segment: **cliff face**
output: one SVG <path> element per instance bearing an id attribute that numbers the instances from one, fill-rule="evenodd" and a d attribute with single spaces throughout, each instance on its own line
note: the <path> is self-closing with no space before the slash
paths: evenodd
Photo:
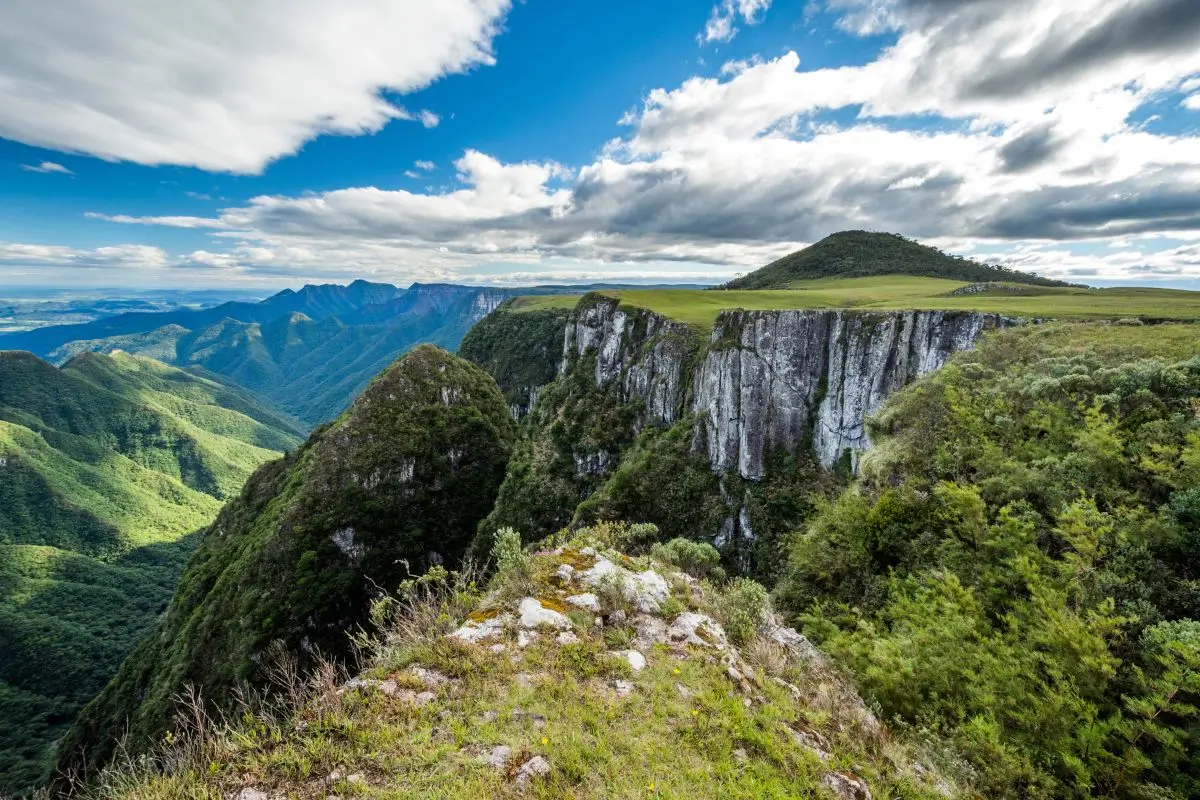
<path id="1" fill-rule="evenodd" d="M 766 455 L 777 449 L 794 455 L 809 447 L 823 467 L 831 467 L 848 454 L 851 467 L 856 467 L 858 454 L 871 445 L 863 422 L 892 393 L 918 377 L 942 366 L 954 352 L 971 348 L 983 331 L 1008 324 L 1003 318 L 988 314 L 931 311 L 876 314 L 823 311 L 735 311 L 722 314 L 713 329 L 711 346 L 695 379 L 693 410 L 701 413 L 702 434 L 714 472 L 736 472 L 743 478 L 760 481 L 765 475 Z"/>
<path id="2" fill-rule="evenodd" d="M 921 375 L 941 367 L 955 351 L 970 349 L 984 331 L 1011 324 L 1001 316 L 979 313 L 931 311 L 879 313 L 827 310 L 801 311 L 728 311 L 719 316 L 698 366 L 689 382 L 686 375 L 689 358 L 687 326 L 647 312 L 639 312 L 639 325 L 611 299 L 580 308 L 568 323 L 559 375 L 565 375 L 589 350 L 596 353 L 594 380 L 598 388 L 618 381 L 623 400 L 645 405 L 639 422 L 671 426 L 687 411 L 696 415 L 695 449 L 707 457 L 715 473 L 734 473 L 750 481 L 765 478 L 767 456 L 775 450 L 798 456 L 808 449 L 827 468 L 846 456 L 855 467 L 859 453 L 871 446 L 863 422 L 889 395 Z"/>

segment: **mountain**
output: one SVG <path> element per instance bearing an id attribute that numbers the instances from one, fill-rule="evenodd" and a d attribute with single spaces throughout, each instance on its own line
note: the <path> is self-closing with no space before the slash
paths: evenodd
<path id="1" fill-rule="evenodd" d="M 787 289 L 795 282 L 814 279 L 898 275 L 944 278 L 979 283 L 999 282 L 1062 287 L 1070 284 L 998 266 L 990 266 L 959 257 L 948 255 L 939 250 L 896 234 L 861 231 L 847 231 L 833 234 L 808 247 L 785 256 L 749 274 L 729 282 L 722 289 Z"/>
<path id="2" fill-rule="evenodd" d="M 315 319 L 341 315 L 347 323 L 354 324 L 354 312 L 365 306 L 386 304 L 403 291 L 389 284 L 377 284 L 359 280 L 347 286 L 335 285 L 308 285 L 297 291 L 285 290 L 257 303 L 229 302 L 202 309 L 185 309 L 167 312 L 140 312 L 120 314 L 83 324 L 49 326 L 30 331 L 0 335 L 0 349 L 25 350 L 44 356 L 70 342 L 81 340 L 93 340 L 136 333 L 143 333 L 175 324 L 190 330 L 198 330 L 228 319 L 244 322 L 265 322 L 293 313 L 300 313 Z"/>
<path id="3" fill-rule="evenodd" d="M 26 353 L 0 351 L 0 603 L 0 791 L 25 786 L 41 773 L 50 743 L 63 732 L 77 711 L 106 683 L 169 598 L 185 559 L 196 544 L 192 533 L 214 519 L 222 500 L 237 494 L 244 480 L 256 467 L 299 444 L 300 425 L 243 392 L 150 360 L 122 354 L 83 354 L 59 369 Z"/>
<path id="4" fill-rule="evenodd" d="M 415 569 L 459 562 L 478 522 L 490 508 L 507 463 L 515 428 L 499 389 L 482 369 L 426 344 L 405 355 L 376 378 L 341 417 L 316 431 L 303 447 L 257 471 L 206 532 L 164 616 L 101 695 L 86 708 L 61 747 L 64 770 L 103 762 L 111 756 L 121 732 L 131 732 L 130 748 L 141 751 L 170 725 L 175 696 L 189 683 L 202 687 L 208 697 L 228 707 L 232 690 L 244 681 L 263 682 L 268 652 L 278 641 L 310 663 L 317 655 L 344 657 L 350 654 L 349 632 L 369 623 L 369 599 L 378 592 L 394 588 Z"/>
<path id="5" fill-rule="evenodd" d="M 114 765 L 101 779 L 111 800 L 200 797 L 252 800 L 289 797 L 518 798 L 819 798 L 833 800 L 967 798 L 973 795 L 942 772 L 916 738 L 882 724 L 806 638 L 777 622 L 761 585 L 720 577 L 713 548 L 679 540 L 649 550 L 637 541 L 654 532 L 651 526 L 609 525 L 569 532 L 529 554 L 505 536 L 499 569 L 486 586 L 464 576 L 430 573 L 402 599 L 375 604 L 384 629 L 364 643 L 365 670 L 349 679 L 329 670 L 318 684 L 285 683 L 288 704 L 246 709 L 235 718 L 184 729 L 156 751 L 157 759 Z"/>
<path id="6" fill-rule="evenodd" d="M 144 332 L 91 340 L 74 341 L 51 352 L 52 361 L 62 361 L 82 351 L 110 352 L 120 350 L 153 357 L 207 376 L 233 381 L 310 424 L 321 423 L 339 414 L 369 381 L 400 354 L 422 342 L 455 349 L 471 325 L 496 307 L 507 295 L 502 291 L 437 284 L 414 284 L 407 292 L 391 293 L 379 285 L 359 281 L 347 287 L 309 287 L 303 305 L 311 314 L 297 309 L 263 322 L 225 318 L 197 330 L 174 324 Z"/>

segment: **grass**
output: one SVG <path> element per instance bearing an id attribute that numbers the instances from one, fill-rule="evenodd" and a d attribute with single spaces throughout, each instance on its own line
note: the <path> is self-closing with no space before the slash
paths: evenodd
<path id="1" fill-rule="evenodd" d="M 417 798 L 506 797 L 541 798 L 755 798 L 832 797 L 820 786 L 827 771 L 858 774 L 882 796 L 913 799 L 940 796 L 913 771 L 918 752 L 880 731 L 862 727 L 858 709 L 836 677 L 807 665 L 790 664 L 763 639 L 749 650 L 753 690 L 748 700 L 710 648 L 644 647 L 648 667 L 638 673 L 609 651 L 619 629 L 633 640 L 633 627 L 611 624 L 602 631 L 577 623 L 578 644 L 558 645 L 547 631 L 525 649 L 516 648 L 511 630 L 501 652 L 444 638 L 476 604 L 494 602 L 506 576 L 501 574 L 487 599 L 471 588 L 471 576 L 414 600 L 381 603 L 393 616 L 379 638 L 367 643 L 370 658 L 364 676 L 415 691 L 425 689 L 413 667 L 435 669 L 451 680 L 436 685 L 436 700 L 420 706 L 373 686 L 344 692 L 332 671 L 319 671 L 303 691 L 284 687 L 292 709 L 243 714 L 219 724 L 200 715 L 168 736 L 157 761 L 132 761 L 112 767 L 85 798 L 176 800 L 233 796 L 244 786 L 254 786 L 274 798 Z M 532 556 L 528 572 L 540 577 L 534 593 L 552 598 L 565 591 L 545 577 L 578 554 L 579 539 L 563 554 L 544 551 Z M 718 588 L 673 580 L 678 603 L 703 611 L 721 603 Z M 552 771 L 521 789 L 513 779 L 520 766 L 535 755 L 547 759 Z M 828 762 L 795 743 L 798 730 L 827 743 L 832 756 Z M 500 745 L 511 749 L 500 769 L 480 760 Z M 626 697 L 614 690 L 618 679 L 633 687 Z M 639 566 L 664 567 L 639 558 Z"/>
<path id="2" fill-rule="evenodd" d="M 760 290 L 606 290 L 600 293 L 617 298 L 630 305 L 645 308 L 683 322 L 708 329 L 721 311 L 737 308 L 752 310 L 782 310 L 832 308 L 868 310 L 953 310 L 990 312 L 1013 316 L 1085 320 L 1142 317 L 1150 319 L 1200 320 L 1200 292 L 1152 288 L 1085 289 L 1068 287 L 1026 287 L 1035 293 L 949 296 L 954 290 L 971 284 L 960 281 L 910 276 L 884 276 L 858 278 L 829 278 L 793 282 L 788 289 Z M 577 295 L 521 297 L 515 302 L 518 311 L 574 307 L 581 297 Z"/>

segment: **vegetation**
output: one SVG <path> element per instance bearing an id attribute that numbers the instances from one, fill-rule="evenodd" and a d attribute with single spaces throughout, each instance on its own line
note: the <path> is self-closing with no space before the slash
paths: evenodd
<path id="1" fill-rule="evenodd" d="M 119 764 L 100 777 L 91 796 L 113 800 L 230 797 L 249 787 L 270 796 L 410 798 L 512 797 L 543 798 L 833 798 L 834 781 L 854 782 L 879 796 L 912 799 L 958 796 L 957 788 L 933 768 L 934 753 L 887 735 L 849 690 L 822 664 L 797 656 L 763 632 L 766 607 L 749 623 L 750 639 L 741 651 L 703 643 L 674 647 L 665 640 L 639 640 L 635 626 L 606 611 L 607 622 L 597 628 L 591 614 L 573 615 L 565 643 L 547 630 L 526 646 L 518 646 L 514 624 L 486 644 L 470 645 L 446 636 L 467 619 L 496 619 L 510 574 L 500 570 L 486 587 L 476 583 L 477 573 L 437 570 L 403 585 L 398 596 L 374 604 L 379 633 L 363 642 L 369 660 L 354 682 L 328 669 L 305 685 L 291 668 L 278 669 L 287 702 L 246 706 L 241 714 L 213 720 L 191 703 L 153 758 Z M 526 556 L 532 592 L 548 605 L 564 602 L 568 589 L 556 575 L 566 565 L 595 563 L 588 546 L 633 569 L 658 569 L 671 576 L 670 599 L 678 609 L 657 615 L 665 625 L 682 612 L 706 614 L 730 605 L 749 615 L 750 605 L 728 601 L 726 586 L 685 580 L 652 560 L 613 551 L 604 543 L 630 537 L 628 526 L 612 525 L 577 532 Z M 635 671 L 615 645 L 639 648 L 647 665 Z M 538 756 L 547 771 L 521 781 L 519 769 Z"/>
<path id="2" fill-rule="evenodd" d="M 253 468 L 298 443 L 296 423 L 241 392 L 158 363 L 126 355 L 83 355 L 59 370 L 27 354 L 0 351 L 0 597 L 0 791 L 21 789 L 34 783 L 45 769 L 50 743 L 61 734 L 81 707 L 103 687 L 167 603 L 187 557 L 196 544 L 195 531 L 214 519 L 223 498 L 236 491 Z"/>
<path id="3" fill-rule="evenodd" d="M 733 289 L 785 289 L 795 282 L 830 277 L 864 277 L 886 275 L 918 276 L 950 279 L 969 282 L 1005 282 L 1043 286 L 1069 286 L 1065 283 L 998 266 L 986 265 L 967 259 L 950 255 L 897 234 L 861 231 L 843 231 L 829 236 L 811 246 L 783 257 L 745 276 L 729 282 L 722 288 Z"/>
<path id="4" fill-rule="evenodd" d="M 514 424 L 496 384 L 477 367 L 431 346 L 420 346 L 380 375 L 337 421 L 318 430 L 300 450 L 255 472 L 236 501 L 227 505 L 205 535 L 158 627 L 123 665 L 113 682 L 86 708 L 61 746 L 60 775 L 86 772 L 113 756 L 113 732 L 129 730 L 131 749 L 141 751 L 168 727 L 174 697 L 189 684 L 200 686 L 215 702 L 230 703 L 234 687 L 263 681 L 264 654 L 279 641 L 308 667 L 318 654 L 338 659 L 350 654 L 346 632 L 368 621 L 369 600 L 381 587 L 394 586 L 420 566 L 459 561 L 477 524 L 492 506 L 515 435 Z"/>
<path id="5" fill-rule="evenodd" d="M 952 294 L 957 290 L 973 285 L 960 281 L 923 277 L 883 276 L 866 278 L 830 278 L 795 282 L 786 290 L 604 290 L 603 295 L 619 298 L 623 303 L 650 310 L 705 330 L 710 329 L 718 314 L 728 309 L 773 310 L 840 308 L 863 310 L 915 310 L 980 311 L 1018 317 L 1087 320 L 1131 318 L 1149 320 L 1200 320 L 1200 293 L 1182 290 L 1135 288 L 1037 288 L 1036 294 L 993 293 Z M 516 309 L 526 313 L 551 308 L 572 308 L 580 301 L 578 294 L 517 298 Z"/>
<path id="6" fill-rule="evenodd" d="M 1200 360 L 1195 359 L 1200 332 L 1192 326 L 1051 325 L 1007 331 L 987 338 L 980 348 L 893 397 L 873 423 L 877 446 L 863 461 L 863 481 L 825 506 L 794 538 L 786 577 L 775 590 L 778 600 L 835 659 L 853 671 L 863 692 L 891 719 L 942 737 L 969 761 L 984 796 L 1022 798 L 1182 798 L 1200 795 L 1200 626 L 1198 481 L 1200 477 Z"/>
<path id="7" fill-rule="evenodd" d="M 533 402 L 536 390 L 554 380 L 562 356 L 564 332 L 570 312 L 563 308 L 551 308 L 518 315 L 511 313 L 513 304 L 510 300 L 475 325 L 462 340 L 459 355 L 483 368 L 496 378 L 510 406 L 527 413 Z"/>

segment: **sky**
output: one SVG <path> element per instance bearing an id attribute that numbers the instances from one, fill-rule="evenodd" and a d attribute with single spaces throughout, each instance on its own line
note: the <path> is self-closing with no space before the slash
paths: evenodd
<path id="1" fill-rule="evenodd" d="M 1200 288 L 1200 2 L 1193 0 L 579 0 L 55 0 L 8 0 L 0 5 L 0 286 L 279 288 L 356 279 L 503 284 L 575 282 L 720 282 L 844 229 L 890 230 L 978 260 L 1096 285 L 1133 284 Z"/>

